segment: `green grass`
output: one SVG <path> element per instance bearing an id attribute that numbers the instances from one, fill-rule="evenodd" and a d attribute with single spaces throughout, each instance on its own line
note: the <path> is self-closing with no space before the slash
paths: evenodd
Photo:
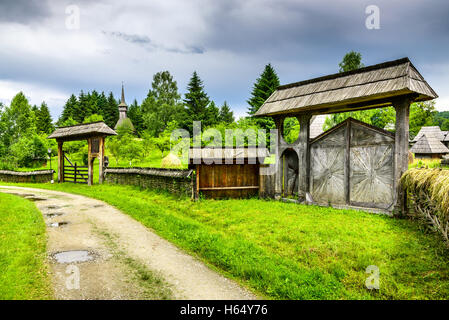
<path id="1" fill-rule="evenodd" d="M 80 194 L 103 200 L 120 209 L 168 240 L 203 260 L 227 276 L 235 279 L 265 297 L 277 299 L 449 299 L 449 257 L 447 249 L 435 234 L 425 234 L 415 222 L 351 210 L 342 210 L 255 199 L 243 200 L 204 200 L 193 202 L 187 199 L 176 199 L 166 194 L 149 191 L 142 191 L 135 187 L 110 185 L 81 186 L 67 183 L 58 185 L 41 184 L 32 186 L 58 190 Z M 366 269 L 370 265 L 377 265 L 380 271 L 380 290 L 371 291 L 365 287 Z"/>
<path id="2" fill-rule="evenodd" d="M 26 300 L 31 299 L 49 299 L 53 296 L 45 262 L 46 258 L 46 241 L 45 226 L 41 214 L 32 202 L 12 195 L 0 193 L 0 299 L 22 299 Z"/>

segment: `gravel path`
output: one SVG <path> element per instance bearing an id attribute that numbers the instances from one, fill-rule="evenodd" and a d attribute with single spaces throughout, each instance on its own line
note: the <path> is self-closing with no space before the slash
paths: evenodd
<path id="1" fill-rule="evenodd" d="M 2 192 L 13 193 L 33 200 L 42 213 L 47 224 L 49 265 L 57 299 L 132 299 L 155 298 L 194 299 L 255 299 L 256 297 L 233 281 L 222 276 L 209 268 L 203 263 L 179 249 L 121 211 L 101 201 L 77 195 L 55 191 L 9 186 L 0 186 Z M 149 295 L 143 281 L 136 278 L 129 261 L 135 261 L 164 282 Z M 55 258 L 55 254 L 65 251 L 81 251 L 87 250 L 87 259 L 93 259 L 84 262 L 60 263 Z M 86 252 L 73 252 L 74 257 L 86 259 Z M 72 277 L 78 270 L 80 275 L 79 290 L 76 286 L 76 280 Z M 61 222 L 66 224 L 56 225 Z"/>

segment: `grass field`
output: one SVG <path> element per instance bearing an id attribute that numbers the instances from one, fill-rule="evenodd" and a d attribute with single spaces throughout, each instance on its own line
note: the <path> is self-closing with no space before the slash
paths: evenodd
<path id="1" fill-rule="evenodd" d="M 243 200 L 204 200 L 193 202 L 187 199 L 176 199 L 166 194 L 140 190 L 132 186 L 96 185 L 91 187 L 66 183 L 53 185 L 45 184 L 32 186 L 52 189 L 81 194 L 103 200 L 120 209 L 168 240 L 203 260 L 224 274 L 235 279 L 265 297 L 277 299 L 449 299 L 449 257 L 447 249 L 436 235 L 423 233 L 415 222 L 350 210 L 341 210 L 255 199 Z M 380 289 L 371 291 L 365 287 L 366 269 L 370 265 L 376 265 L 380 271 Z"/>
<path id="2" fill-rule="evenodd" d="M 47 272 L 47 267 L 45 263 L 46 255 L 46 240 L 45 227 L 42 216 L 33 203 L 29 201 L 16 196 L 0 193 L 0 299 L 50 299 L 52 295 L 51 287 Z"/>

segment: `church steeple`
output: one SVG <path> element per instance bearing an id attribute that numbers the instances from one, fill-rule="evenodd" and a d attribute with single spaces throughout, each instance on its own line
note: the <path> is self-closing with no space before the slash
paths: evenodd
<path id="1" fill-rule="evenodd" d="M 123 82 L 122 83 L 121 99 L 121 104 L 120 102 L 119 107 L 123 106 L 126 107 L 127 107 L 127 105 L 125 101 L 124 93 L 124 89 Z"/>
<path id="2" fill-rule="evenodd" d="M 127 116 L 127 111 L 128 107 L 125 101 L 124 88 L 123 82 L 122 81 L 121 101 L 119 105 L 118 104 L 119 114 L 119 119 L 116 124 L 115 129 L 116 129 L 121 126 L 123 126 L 127 127 L 133 131 L 134 131 L 134 127 L 131 121 Z"/>
<path id="3" fill-rule="evenodd" d="M 119 105 L 118 104 L 119 112 L 119 119 L 122 119 L 127 118 L 127 107 L 128 107 L 125 101 L 124 92 L 124 86 L 122 81 L 121 101 Z"/>

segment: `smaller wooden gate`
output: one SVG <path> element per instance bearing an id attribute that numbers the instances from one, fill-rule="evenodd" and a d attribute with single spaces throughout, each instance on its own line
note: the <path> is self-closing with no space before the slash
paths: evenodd
<path id="1" fill-rule="evenodd" d="M 260 165 L 268 154 L 267 148 L 261 148 L 252 147 L 244 148 L 206 148 L 191 149 L 189 157 L 190 162 L 189 167 L 196 170 L 195 197 L 201 195 L 207 198 L 246 198 L 258 195 L 260 186 Z"/>
<path id="2" fill-rule="evenodd" d="M 71 164 L 69 165 L 65 165 L 64 163 L 63 172 L 64 182 L 70 182 L 77 183 L 88 184 L 88 166 L 80 166 L 76 164 L 78 163 L 73 164 L 67 157 L 64 153 L 64 155 L 65 159 Z"/>

